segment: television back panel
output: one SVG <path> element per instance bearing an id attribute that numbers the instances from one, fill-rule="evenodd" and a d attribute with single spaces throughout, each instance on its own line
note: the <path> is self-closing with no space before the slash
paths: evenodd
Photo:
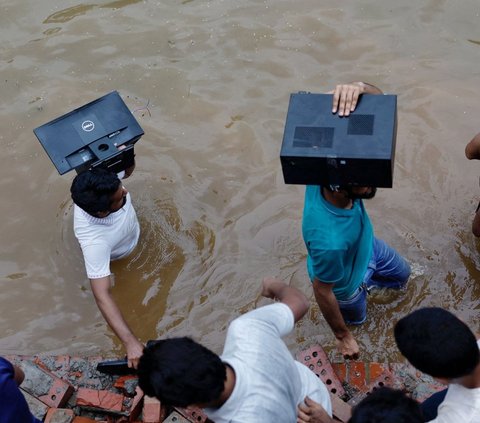
<path id="1" fill-rule="evenodd" d="M 106 95 L 34 129 L 35 134 L 60 174 L 63 174 L 73 169 L 82 170 L 90 167 L 103 166 L 114 171 L 120 171 L 131 159 L 133 152 L 131 148 L 119 151 L 117 147 L 122 145 L 129 146 L 138 141 L 144 132 L 116 90 Z"/>
<path id="2" fill-rule="evenodd" d="M 392 187 L 396 137 L 397 107 L 397 99 L 395 95 L 371 95 L 365 94 L 361 96 L 354 112 L 345 118 L 332 113 L 333 96 L 328 94 L 297 93 L 291 94 L 280 156 L 285 183 L 290 184 L 319 185 L 348 185 L 386 187 Z"/>

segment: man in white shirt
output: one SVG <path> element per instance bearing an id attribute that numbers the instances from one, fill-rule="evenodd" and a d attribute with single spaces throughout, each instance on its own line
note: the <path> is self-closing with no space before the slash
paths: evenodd
<path id="1" fill-rule="evenodd" d="M 131 200 L 130 195 L 116 174 L 100 168 L 94 168 L 81 173 L 75 177 L 71 187 L 71 193 L 74 204 L 74 231 L 82 249 L 87 273 L 97 305 L 109 325 L 122 342 L 126 350 L 129 367 L 137 367 L 139 358 L 142 354 L 143 346 L 132 332 L 110 293 L 112 282 L 110 268 L 110 261 L 126 257 L 130 254 L 138 243 L 140 228 Z"/>
<path id="2" fill-rule="evenodd" d="M 414 367 L 448 386 L 447 391 L 436 395 L 442 401 L 432 407 L 430 403 L 435 402 L 427 400 L 422 406 L 426 420 L 432 423 L 473 423 L 480 422 L 480 343 L 465 323 L 446 310 L 434 307 L 417 310 L 398 321 L 395 327 L 394 332 L 397 345 L 401 352 Z"/>
<path id="3" fill-rule="evenodd" d="M 448 386 L 448 389 L 435 394 L 421 405 L 424 421 L 432 423 L 480 423 L 480 343 L 466 324 L 444 309 L 433 307 L 419 309 L 399 320 L 394 329 L 395 340 L 400 351 L 414 367 Z M 355 410 L 350 423 L 370 423 L 386 421 L 393 422 L 401 422 L 405 420 L 381 419 L 386 409 L 384 399 L 368 396 L 368 404 L 358 405 L 360 409 L 368 405 L 368 414 L 360 415 L 355 419 Z M 334 423 L 317 402 L 306 399 L 305 404 L 299 406 L 299 423 Z M 398 418 L 411 412 L 411 407 L 395 401 L 398 412 Z M 379 420 L 371 418 L 375 415 Z M 414 420 L 410 416 L 408 421 Z"/>
<path id="4" fill-rule="evenodd" d="M 293 330 L 295 323 L 304 316 L 309 307 L 309 301 L 300 291 L 275 278 L 266 278 L 263 283 L 262 296 L 278 299 L 276 303 L 250 311 L 236 319 L 229 325 L 223 353 L 220 357 L 201 345 L 188 338 L 174 338 L 158 341 L 145 349 L 138 366 L 139 385 L 147 395 L 157 397 L 163 404 L 184 407 L 192 405 L 204 408 L 209 418 L 217 423 L 297 422 L 296 408 L 308 396 L 322 405 L 331 416 L 331 405 L 328 391 L 319 378 L 304 365 L 294 360 L 286 345 L 281 338 Z"/>

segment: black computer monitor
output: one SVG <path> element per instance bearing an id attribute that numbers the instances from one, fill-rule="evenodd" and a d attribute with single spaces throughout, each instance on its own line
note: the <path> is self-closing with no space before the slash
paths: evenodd
<path id="1" fill-rule="evenodd" d="M 35 134 L 60 174 L 64 174 L 74 168 L 77 172 L 100 166 L 115 172 L 119 172 L 126 169 L 134 163 L 134 145 L 144 133 L 142 129 L 116 90 L 106 95 L 34 129 Z M 122 145 L 126 147 L 120 150 L 117 148 Z"/>

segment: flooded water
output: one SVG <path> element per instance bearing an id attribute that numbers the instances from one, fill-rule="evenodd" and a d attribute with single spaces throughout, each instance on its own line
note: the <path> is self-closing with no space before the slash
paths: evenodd
<path id="1" fill-rule="evenodd" d="M 137 170 L 126 182 L 141 222 L 141 242 L 131 257 L 114 264 L 115 281 L 114 295 L 134 332 L 143 340 L 164 336 L 189 335 L 220 352 L 229 320 L 265 301 L 258 296 L 262 277 L 277 274 L 304 291 L 313 300 L 311 309 L 288 342 L 293 350 L 319 342 L 333 354 L 334 338 L 315 304 L 305 267 L 306 251 L 300 234 L 304 187 L 285 185 L 278 160 L 289 93 L 300 91 L 323 92 L 340 82 L 364 80 L 398 96 L 399 114 L 394 189 L 380 189 L 375 199 L 366 203 L 377 234 L 398 249 L 410 262 L 415 272 L 406 292 L 374 293 L 370 298 L 368 323 L 353 331 L 360 344 L 363 360 L 399 360 L 391 335 L 394 321 L 419 306 L 435 305 L 448 307 L 479 331 L 480 247 L 469 230 L 479 196 L 479 163 L 466 161 L 463 147 L 479 130 L 480 3 L 475 0 L 423 0 L 414 2 L 351 0 L 234 0 L 98 1 L 86 4 L 75 1 L 2 0 L 0 7 L 0 144 L 1 148 L 0 189 L 1 240 L 0 245 L 0 353 L 124 354 L 97 309 L 84 270 L 81 252 L 72 231 L 72 206 L 69 189 L 74 173 L 59 176 L 31 129 L 111 91 L 118 90 L 146 132 L 137 146 Z"/>

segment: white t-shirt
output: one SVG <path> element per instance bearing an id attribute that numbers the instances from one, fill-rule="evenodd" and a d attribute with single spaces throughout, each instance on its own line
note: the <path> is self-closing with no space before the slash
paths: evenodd
<path id="1" fill-rule="evenodd" d="M 223 353 L 221 359 L 234 369 L 236 377 L 234 389 L 228 400 L 219 409 L 204 409 L 208 416 L 216 423 L 236 422 L 241 423 L 293 423 L 297 421 L 297 407 L 307 395 L 312 399 L 322 405 L 331 416 L 331 404 L 328 391 L 320 379 L 304 365 L 294 360 L 289 350 L 281 338 L 294 329 L 294 317 L 290 308 L 282 303 L 276 303 L 252 311 L 243 315 L 232 322 L 229 327 Z"/>
<path id="2" fill-rule="evenodd" d="M 448 390 L 445 398 L 438 408 L 437 418 L 428 423 L 476 423 L 480 422 L 480 388 L 470 389 L 464 387 L 458 384 L 453 383 L 448 385 Z M 480 339 L 477 343 L 480 349 Z"/>
<path id="3" fill-rule="evenodd" d="M 76 205 L 74 207 L 74 231 L 82 249 L 88 278 L 93 279 L 105 277 L 110 275 L 110 260 L 114 260 L 122 258 L 130 254 L 137 244 L 140 233 L 140 229 L 136 214 L 132 204 L 130 194 L 127 193 L 125 205 L 120 209 L 104 218 L 97 218 L 90 215 Z"/>

